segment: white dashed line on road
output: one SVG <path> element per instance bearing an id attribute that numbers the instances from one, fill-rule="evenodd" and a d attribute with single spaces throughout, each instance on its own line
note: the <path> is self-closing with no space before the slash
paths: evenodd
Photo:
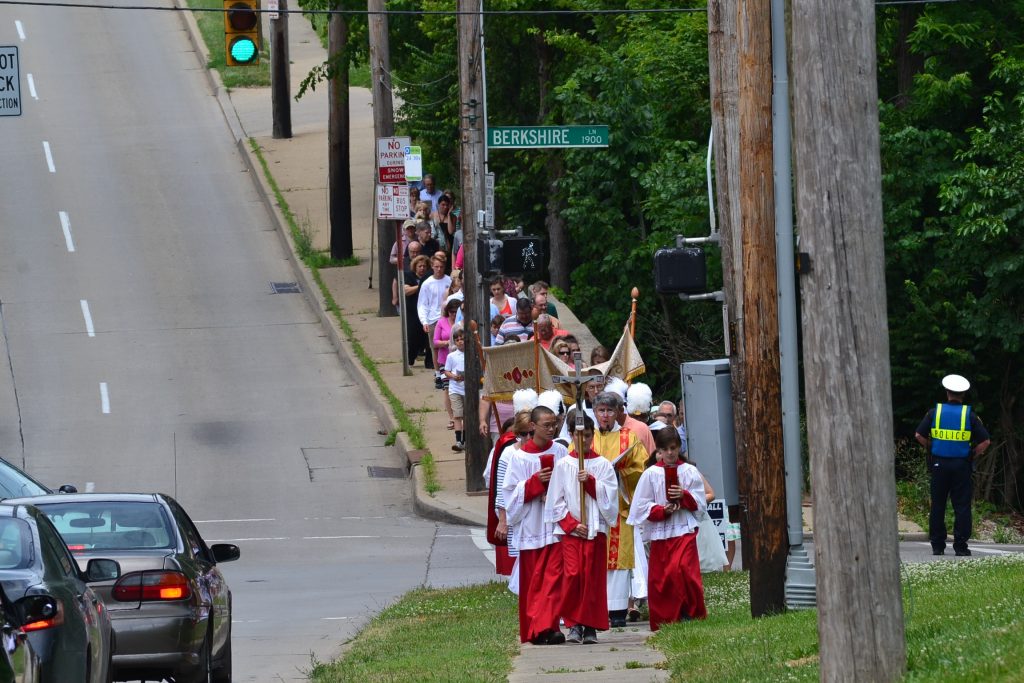
<path id="1" fill-rule="evenodd" d="M 72 237 L 69 217 L 65 211 L 60 211 L 59 216 L 68 252 L 73 253 L 75 249 L 74 243 Z"/>
<path id="2" fill-rule="evenodd" d="M 100 385 L 101 409 L 103 414 L 110 414 L 110 405 L 108 387 L 107 382 L 101 382 Z"/>
<path id="3" fill-rule="evenodd" d="M 37 92 L 35 87 L 33 75 L 29 72 L 27 75 L 27 81 L 29 88 L 30 93 L 33 99 L 38 100 Z"/>
<path id="4" fill-rule="evenodd" d="M 226 519 L 204 520 L 193 520 L 194 524 L 213 523 L 224 523 L 247 522 L 262 522 L 277 521 L 273 518 L 244 518 L 242 519 Z"/>
<path id="5" fill-rule="evenodd" d="M 43 141 L 42 144 L 43 146 L 49 172 L 55 173 L 55 167 L 50 147 L 48 141 Z"/>
<path id="6" fill-rule="evenodd" d="M 18 34 L 21 41 L 24 41 L 26 38 L 23 26 L 21 20 L 15 20 L 15 23 Z"/>
<path id="7" fill-rule="evenodd" d="M 87 300 L 80 300 L 81 308 L 88 337 L 95 337 L 95 332 L 92 318 Z"/>
<path id="8" fill-rule="evenodd" d="M 95 491 L 95 483 L 93 482 L 86 482 L 85 488 L 85 492 L 87 493 L 91 493 Z"/>

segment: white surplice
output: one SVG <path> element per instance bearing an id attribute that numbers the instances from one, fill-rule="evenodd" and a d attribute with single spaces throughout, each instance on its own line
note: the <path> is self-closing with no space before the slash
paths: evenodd
<path id="1" fill-rule="evenodd" d="M 643 541 L 655 541 L 678 537 L 696 531 L 699 525 L 699 520 L 706 515 L 707 506 L 702 478 L 696 467 L 687 463 L 679 463 L 677 471 L 678 485 L 692 495 L 698 507 L 696 511 L 692 512 L 683 508 L 662 521 L 649 521 L 650 512 L 655 505 L 665 506 L 669 503 L 665 489 L 665 468 L 657 465 L 649 468 L 642 474 L 635 490 L 627 522 L 632 525 L 642 527 Z"/>
<path id="2" fill-rule="evenodd" d="M 585 470 L 594 476 L 597 499 L 587 495 L 587 515 L 588 539 L 594 539 L 598 533 L 607 534 L 609 529 L 618 523 L 618 486 L 614 469 L 609 461 L 599 456 L 585 459 Z M 556 524 L 569 515 L 581 522 L 580 493 L 580 484 L 577 478 L 579 470 L 577 456 L 569 455 L 556 461 L 550 482 L 545 507 L 545 521 L 555 523 L 554 534 L 565 535 L 563 529 Z"/>
<path id="3" fill-rule="evenodd" d="M 554 531 L 555 524 L 545 521 L 543 496 L 539 496 L 530 501 L 525 501 L 525 490 L 528 480 L 541 469 L 540 455 L 552 454 L 556 463 L 569 454 L 566 448 L 557 442 L 552 442 L 547 449 L 540 453 L 527 452 L 519 447 L 509 447 L 505 452 L 512 451 L 510 457 L 502 489 L 508 524 L 514 531 L 513 544 L 520 550 L 538 549 L 557 541 Z"/>

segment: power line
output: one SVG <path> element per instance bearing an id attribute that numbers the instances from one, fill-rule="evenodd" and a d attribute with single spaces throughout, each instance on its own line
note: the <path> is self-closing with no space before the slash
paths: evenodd
<path id="1" fill-rule="evenodd" d="M 371 16 L 373 15 L 400 16 L 458 16 L 462 15 L 479 16 L 573 16 L 596 15 L 628 15 L 698 13 L 707 12 L 706 7 L 694 8 L 646 8 L 518 10 L 487 10 L 468 12 L 461 12 L 457 10 L 394 10 L 374 11 L 359 9 L 337 9 L 333 10 L 293 9 L 281 10 L 257 9 L 252 11 L 263 14 L 273 12 L 284 14 Z M 223 8 L 181 8 L 173 6 L 116 5 L 79 2 L 44 2 L 36 0 L 0 0 L 0 5 L 35 7 L 74 8 L 89 9 L 178 12 L 184 11 L 197 12 L 225 12 Z M 971 2 L 975 0 L 876 0 L 875 6 L 942 4 Z"/>

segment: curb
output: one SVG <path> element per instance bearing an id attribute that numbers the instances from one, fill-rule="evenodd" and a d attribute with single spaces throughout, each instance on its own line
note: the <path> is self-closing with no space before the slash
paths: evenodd
<path id="1" fill-rule="evenodd" d="M 273 195 L 273 191 L 263 174 L 261 166 L 248 145 L 248 139 L 218 72 L 208 67 L 209 54 L 195 19 L 184 0 L 174 0 L 185 29 L 212 93 L 216 99 L 257 192 L 270 214 L 293 271 L 300 283 L 304 295 L 318 317 L 343 366 L 354 378 L 383 427 L 389 431 L 397 430 L 398 421 L 374 379 L 361 364 L 352 346 L 329 309 L 311 270 L 298 258 L 288 224 Z M 410 468 L 414 511 L 422 517 L 449 524 L 479 526 L 480 522 L 475 516 L 462 509 L 439 500 L 426 492 L 425 481 L 421 466 L 412 463 L 408 453 L 415 450 L 406 432 L 398 432 L 395 446 Z"/>

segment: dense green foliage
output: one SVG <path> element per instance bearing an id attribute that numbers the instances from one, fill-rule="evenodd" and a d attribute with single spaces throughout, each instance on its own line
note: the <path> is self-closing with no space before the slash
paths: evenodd
<path id="1" fill-rule="evenodd" d="M 996 437 L 991 455 L 979 463 L 981 492 L 993 501 L 1023 508 L 1018 482 L 1024 474 L 1024 403 L 1017 398 L 1024 383 L 1022 290 L 1024 193 L 1024 0 L 980 0 L 973 2 L 879 7 L 877 16 L 879 92 L 894 411 L 898 434 L 908 435 L 929 405 L 942 396 L 937 380 L 951 371 L 969 376 L 975 387 L 970 398 Z M 698 235 L 709 231 L 704 162 L 710 125 L 706 12 L 678 12 L 660 14 L 488 15 L 485 21 L 488 121 L 493 125 L 602 123 L 611 126 L 608 149 L 491 151 L 489 167 L 497 174 L 498 223 L 560 238 L 568 247 L 552 255 L 548 279 L 565 291 L 569 303 L 606 345 L 614 344 L 628 316 L 630 287 L 641 288 L 637 339 L 657 396 L 678 396 L 678 362 L 722 355 L 721 311 L 712 303 L 684 303 L 653 292 L 652 257 L 656 248 L 672 244 L 677 234 Z M 449 14 L 391 17 L 392 57 L 401 128 L 423 147 L 426 164 L 444 187 L 458 187 L 459 96 L 455 17 Z M 704 7 L 704 1 L 626 0 L 488 0 L 487 10 L 628 7 Z M 454 0 L 392 0 L 391 9 L 452 9 Z M 721 282 L 716 252 L 710 248 L 711 288 Z"/>

